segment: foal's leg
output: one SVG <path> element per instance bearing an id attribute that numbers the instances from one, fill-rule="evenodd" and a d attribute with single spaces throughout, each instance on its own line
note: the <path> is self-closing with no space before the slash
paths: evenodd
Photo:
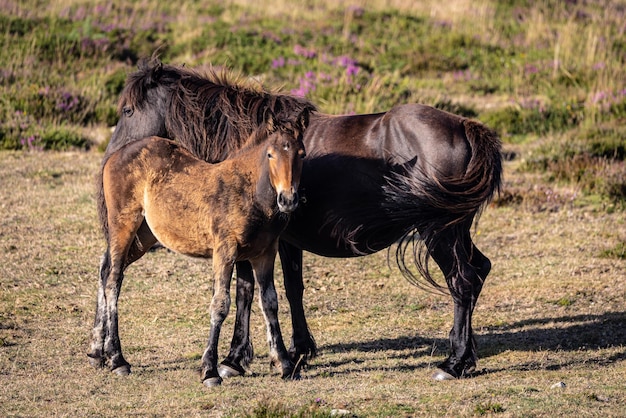
<path id="1" fill-rule="evenodd" d="M 117 234 L 114 227 L 110 239 L 113 243 L 114 253 L 109 246 L 102 259 L 100 269 L 100 276 L 95 319 L 91 346 L 88 356 L 91 365 L 98 367 L 103 367 L 109 359 L 111 370 L 120 375 L 126 375 L 130 373 L 130 366 L 123 357 L 118 332 L 117 303 L 123 279 L 123 272 L 126 267 L 141 257 L 156 241 L 156 240 L 144 221 L 134 235 L 131 228 L 124 233 Z"/>
<path id="2" fill-rule="evenodd" d="M 245 367 L 250 364 L 253 357 L 253 348 L 249 334 L 251 307 L 254 294 L 254 277 L 250 261 L 236 262 L 236 317 L 230 351 L 227 357 L 223 360 L 219 366 L 219 373 L 222 378 L 240 376 L 245 374 Z"/>
<path id="3" fill-rule="evenodd" d="M 286 295 L 290 305 L 293 332 L 289 352 L 292 362 L 305 364 L 307 359 L 315 357 L 316 353 L 316 343 L 308 327 L 304 311 L 303 302 L 304 287 L 302 266 L 303 256 L 303 251 L 292 245 L 280 240 L 279 243 L 279 253 L 283 272 Z"/>
<path id="4" fill-rule="evenodd" d="M 444 380 L 462 377 L 469 375 L 474 371 L 477 359 L 477 350 L 472 327 L 472 315 L 484 282 L 491 268 L 491 264 L 488 258 L 481 253 L 471 240 L 469 226 L 454 227 L 451 233 L 446 233 L 437 244 L 431 254 L 442 270 L 445 275 L 449 289 L 454 299 L 454 324 L 449 336 L 451 351 L 449 357 L 437 367 L 440 369 L 432 376 L 438 380 Z"/>
<path id="5" fill-rule="evenodd" d="M 202 381 L 205 386 L 210 387 L 221 385 L 222 379 L 219 375 L 217 362 L 218 354 L 218 343 L 222 325 L 228 313 L 231 301 L 230 294 L 230 284 L 236 252 L 236 246 L 222 245 L 214 250 L 213 257 L 214 287 L 213 296 L 210 307 L 211 325 L 207 347 L 202 358 Z"/>
<path id="6" fill-rule="evenodd" d="M 252 260 L 252 265 L 259 288 L 259 293 L 260 303 L 266 323 L 267 331 L 267 337 L 270 350 L 270 366 L 279 366 L 283 378 L 299 379 L 298 370 L 290 358 L 283 341 L 278 318 L 278 300 L 273 277 L 276 251 L 267 251 L 264 256 Z"/>
<path id="7" fill-rule="evenodd" d="M 92 333 L 92 339 L 89 353 L 88 351 L 89 363 L 94 367 L 104 367 L 106 363 L 106 359 L 104 355 L 104 343 L 107 331 L 106 310 L 105 289 L 111 266 L 109 249 L 107 248 L 101 260 L 99 271 L 99 277 L 94 325 Z"/>

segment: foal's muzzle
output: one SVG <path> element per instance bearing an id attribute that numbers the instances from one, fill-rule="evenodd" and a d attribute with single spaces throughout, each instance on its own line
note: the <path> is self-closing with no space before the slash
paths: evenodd
<path id="1" fill-rule="evenodd" d="M 278 193 L 277 199 L 277 203 L 279 211 L 285 213 L 290 213 L 296 210 L 298 206 L 299 201 L 299 197 L 297 191 L 292 191 L 290 192 L 284 192 Z"/>

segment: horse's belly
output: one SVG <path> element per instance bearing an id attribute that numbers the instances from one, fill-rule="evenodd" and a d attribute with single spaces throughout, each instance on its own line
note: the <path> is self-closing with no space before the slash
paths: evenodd
<path id="1" fill-rule="evenodd" d="M 389 174 L 388 166 L 377 160 L 370 160 L 337 155 L 318 157 L 305 162 L 301 183 L 304 200 L 292 216 L 286 230 L 281 234 L 281 238 L 299 248 L 320 255 L 331 257 L 350 257 L 370 254 L 386 248 L 402 237 L 408 227 L 392 220 L 384 204 L 385 198 L 383 187 L 386 183 L 385 176 Z"/>
<path id="2" fill-rule="evenodd" d="M 212 257 L 214 244 L 213 238 L 207 231 L 199 230 L 197 226 L 173 223 L 166 220 L 162 221 L 146 216 L 146 221 L 152 232 L 159 242 L 167 248 L 175 252 L 192 257 L 208 258 Z"/>

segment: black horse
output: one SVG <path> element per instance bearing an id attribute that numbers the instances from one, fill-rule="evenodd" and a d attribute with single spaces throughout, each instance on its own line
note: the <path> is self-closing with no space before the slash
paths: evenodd
<path id="1" fill-rule="evenodd" d="M 279 251 L 292 318 L 293 330 L 290 353 L 294 361 L 305 361 L 316 354 L 316 346 L 307 326 L 303 305 L 302 250 L 329 257 L 351 257 L 374 253 L 397 243 L 396 261 L 403 274 L 413 283 L 446 289 L 430 275 L 428 262 L 431 257 L 443 272 L 448 289 L 454 300 L 454 323 L 450 335 L 450 355 L 438 368 L 434 379 L 451 379 L 469 375 L 475 368 L 477 355 L 472 326 L 472 314 L 484 282 L 491 268 L 490 260 L 474 245 L 470 232 L 473 221 L 500 188 L 502 169 L 500 140 L 495 133 L 478 122 L 423 105 L 409 104 L 395 107 L 387 112 L 367 115 L 333 116 L 313 111 L 303 139 L 307 153 L 304 163 L 301 186 L 303 199 L 280 239 Z M 119 102 L 120 118 L 106 151 L 107 155 L 130 141 L 152 135 L 175 139 L 199 158 L 210 162 L 221 161 L 241 146 L 237 138 L 244 138 L 266 120 L 258 103 L 271 103 L 273 112 L 281 119 L 281 112 L 301 112 L 305 109 L 314 110 L 315 106 L 304 99 L 262 90 L 211 72 L 205 74 L 183 67 L 169 66 L 154 60 L 140 64 L 138 71 L 130 75 Z M 237 263 L 237 318 L 230 352 L 221 365 L 221 376 L 242 375 L 253 354 L 248 329 L 254 284 L 250 263 Z M 243 113 L 249 123 L 241 123 Z M 413 263 L 420 274 L 414 274 Z"/>

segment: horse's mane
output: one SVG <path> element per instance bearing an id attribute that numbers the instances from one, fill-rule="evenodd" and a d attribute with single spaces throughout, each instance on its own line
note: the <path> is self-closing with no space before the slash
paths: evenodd
<path id="1" fill-rule="evenodd" d="M 204 73 L 181 66 L 166 65 L 155 59 L 140 62 L 137 71 L 129 76 L 118 105 L 119 112 L 126 106 L 141 106 L 145 103 L 149 88 L 163 88 L 168 105 L 165 114 L 165 124 L 169 137 L 176 140 L 198 157 L 210 162 L 221 161 L 243 146 L 251 136 L 259 132 L 261 136 L 266 136 L 275 129 L 282 128 L 302 132 L 308 124 L 309 114 L 317 110 L 315 106 L 305 99 L 268 91 L 239 76 L 223 71 L 219 72 L 211 68 Z"/>

